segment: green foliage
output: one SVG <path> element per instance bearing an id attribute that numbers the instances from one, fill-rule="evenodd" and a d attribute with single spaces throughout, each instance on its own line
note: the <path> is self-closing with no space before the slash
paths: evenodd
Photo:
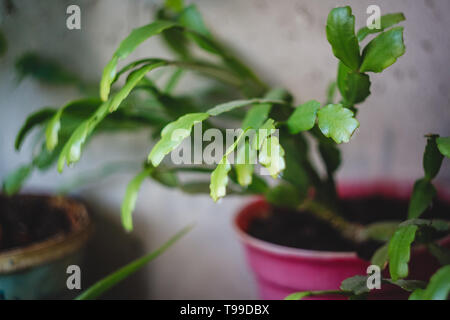
<path id="1" fill-rule="evenodd" d="M 97 298 L 110 289 L 134 273 L 159 256 L 176 243 L 180 239 L 184 236 L 191 230 L 193 226 L 188 226 L 176 233 L 176 234 L 160 247 L 154 251 L 130 263 L 109 275 L 97 282 L 87 289 L 76 298 L 76 300 L 92 300 Z"/>
<path id="2" fill-rule="evenodd" d="M 353 276 L 355 277 L 348 278 L 344 280 L 341 284 L 340 288 L 342 291 L 351 292 L 356 295 L 360 295 L 366 293 L 367 293 L 371 290 L 367 287 L 367 277 L 365 276 Z"/>
<path id="3" fill-rule="evenodd" d="M 203 121 L 210 116 L 206 113 L 196 113 L 192 114 L 188 114 L 181 117 L 177 120 L 168 124 L 164 128 L 161 132 L 161 140 L 154 146 L 149 155 L 148 159 L 155 167 L 159 165 L 165 156 L 181 144 L 182 141 L 190 135 L 193 126 L 197 123 Z"/>
<path id="4" fill-rule="evenodd" d="M 392 13 L 394 14 L 389 14 L 381 16 L 381 28 L 379 29 L 370 29 L 367 27 L 362 28 L 358 31 L 357 36 L 359 42 L 363 41 L 368 35 L 381 32 L 388 28 L 405 20 L 405 17 L 403 13 Z"/>
<path id="5" fill-rule="evenodd" d="M 133 230 L 132 213 L 135 207 L 138 194 L 140 187 L 145 178 L 149 176 L 153 169 L 154 168 L 150 167 L 143 170 L 131 180 L 127 187 L 122 205 L 121 210 L 122 223 L 125 229 L 129 232 Z"/>
<path id="6" fill-rule="evenodd" d="M 427 143 L 423 158 L 423 164 L 425 175 L 425 179 L 430 180 L 434 179 L 438 173 L 440 169 L 443 160 L 443 156 L 440 152 L 437 145 L 436 140 L 437 136 L 431 136 L 427 138 Z"/>
<path id="7" fill-rule="evenodd" d="M 18 58 L 15 64 L 16 70 L 21 79 L 25 77 L 30 76 L 43 83 L 54 85 L 68 85 L 79 84 L 80 80 L 71 72 L 67 70 L 58 63 L 53 60 L 33 52 L 29 52 Z"/>
<path id="8" fill-rule="evenodd" d="M 132 214 L 142 182 L 148 177 L 170 188 L 177 187 L 189 193 L 209 193 L 215 202 L 227 194 L 263 194 L 270 203 L 297 208 L 307 196 L 311 186 L 328 214 L 334 210 L 337 197 L 334 176 L 341 162 L 341 156 L 337 144 L 348 142 L 359 126 L 355 105 L 365 101 L 370 94 L 371 81 L 367 72 L 380 72 L 392 64 L 404 53 L 403 28 L 390 27 L 404 20 L 402 13 L 382 16 L 381 30 L 362 29 L 355 35 L 355 18 L 350 7 L 335 8 L 329 14 L 326 27 L 326 35 L 339 64 L 336 80 L 329 88 L 325 107 L 315 100 L 294 104 L 292 94 L 283 89 L 271 89 L 225 45 L 216 40 L 195 5 L 184 6 L 182 0 L 167 0 L 158 13 L 158 20 L 145 26 L 135 29 L 122 41 L 104 69 L 100 83 L 100 99 L 83 99 L 70 102 L 57 110 L 46 108 L 31 115 L 20 130 L 15 145 L 18 150 L 27 135 L 36 127 L 45 127 L 45 141 L 39 139 L 36 153 L 29 165 L 23 167 L 4 182 L 10 193 L 17 192 L 34 167 L 42 171 L 57 161 L 58 171 L 79 160 L 84 146 L 94 134 L 103 130 L 114 130 L 147 127 L 153 127 L 152 137 L 162 136 L 149 153 L 146 166 L 128 185 L 122 205 L 122 221 L 127 230 L 132 230 Z M 233 145 L 229 147 L 217 167 L 179 168 L 160 164 L 165 156 L 179 146 L 184 139 L 190 136 L 193 126 L 202 121 L 208 128 L 216 126 L 221 130 L 220 119 L 225 118 L 243 120 L 240 127 L 244 130 Z M 407 274 L 408 253 L 416 232 L 425 234 L 426 228 L 434 228 L 426 222 L 415 220 L 399 226 L 395 223 L 381 223 L 370 226 L 360 234 L 366 238 L 390 242 L 376 251 L 373 261 L 384 268 L 388 257 L 395 281 Z M 410 205 L 409 217 L 418 217 L 428 207 L 436 191 L 430 182 L 438 173 L 443 156 L 449 154 L 449 139 L 430 136 L 424 158 L 425 178 L 416 183 Z M 184 96 L 175 96 L 174 89 L 185 71 L 193 71 L 213 79 L 231 88 L 234 93 L 223 95 L 212 104 L 196 93 Z M 18 62 L 17 67 L 21 75 L 32 75 L 46 83 L 80 83 L 76 76 L 50 61 L 29 53 Z M 150 57 L 130 62 L 118 71 L 118 63 L 125 59 L 145 41 L 160 34 L 179 60 L 164 60 Z M 354 285 L 362 279 L 356 278 L 343 283 L 343 291 L 310 292 L 305 295 L 328 294 L 342 294 L 355 298 L 363 297 L 367 291 L 356 290 Z M 326 169 L 326 178 L 319 174 L 310 158 L 310 142 L 306 135 L 307 130 L 316 143 Z M 272 185 L 257 175 L 254 169 L 257 162 L 266 168 L 273 178 L 280 178 L 280 184 Z M 176 175 L 181 171 L 210 175 L 210 182 L 201 179 L 184 182 Z M 148 73 L 157 68 L 164 73 L 168 68 L 171 74 L 163 87 Z M 363 50 L 361 54 L 359 41 L 374 33 L 379 33 Z M 337 86 L 342 97 L 339 104 L 334 104 L 334 93 Z M 232 165 L 227 157 L 235 150 L 238 163 Z M 112 87 L 126 73 L 126 80 L 120 89 Z M 248 129 L 258 130 L 249 140 L 245 136 Z M 192 44 L 205 52 L 199 57 Z M 346 221 L 341 217 L 337 216 L 332 223 Z M 293 298 L 303 298 L 305 294 L 296 294 Z M 275 135 L 275 129 L 279 129 L 280 136 Z"/>
<path id="9" fill-rule="evenodd" d="M 12 195 L 16 193 L 20 190 L 22 185 L 24 182 L 28 177 L 32 171 L 32 166 L 30 165 L 24 165 L 12 172 L 4 179 L 3 184 L 3 192 L 7 195 Z"/>
<path id="10" fill-rule="evenodd" d="M 327 137 L 332 138 L 335 142 L 339 144 L 343 142 L 348 142 L 350 138 L 354 132 L 359 126 L 359 122 L 354 118 L 354 113 L 350 110 L 346 108 L 339 104 L 330 104 L 323 108 L 318 111 L 318 125 L 323 134 Z"/>
<path id="11" fill-rule="evenodd" d="M 450 290 L 450 266 L 448 265 L 438 270 L 432 277 L 426 289 L 418 289 L 414 291 L 411 295 L 409 299 L 412 300 L 445 300 L 448 298 Z"/>
<path id="12" fill-rule="evenodd" d="M 363 73 L 353 71 L 340 62 L 338 67 L 338 71 L 337 84 L 345 105 L 353 106 L 354 105 L 363 102 L 370 94 L 370 88 L 371 84 L 370 79 L 368 75 Z"/>
<path id="13" fill-rule="evenodd" d="M 412 219 L 413 218 L 418 218 L 430 205 L 434 197 L 436 196 L 437 192 L 435 188 L 428 179 L 422 179 L 417 181 L 414 185 L 413 191 L 410 202 L 408 210 L 408 218 Z"/>
<path id="14" fill-rule="evenodd" d="M 361 60 L 359 44 L 355 34 L 355 18 L 350 7 L 341 7 L 333 9 L 330 13 L 328 17 L 326 29 L 327 38 L 332 47 L 334 55 L 340 60 L 349 68 L 352 70 L 358 70 Z"/>
<path id="15" fill-rule="evenodd" d="M 54 109 L 44 108 L 28 116 L 25 122 L 20 129 L 16 137 L 15 142 L 15 149 L 18 150 L 20 149 L 24 140 L 27 135 L 34 127 L 43 123 L 49 120 L 56 112 Z"/>
<path id="16" fill-rule="evenodd" d="M 436 139 L 436 140 L 439 151 L 446 157 L 450 158 L 450 137 L 440 137 Z"/>
<path id="17" fill-rule="evenodd" d="M 414 225 L 407 225 L 399 228 L 397 230 L 392 237 L 389 243 L 388 256 L 389 254 L 389 269 L 391 277 L 395 281 L 399 279 L 404 278 L 408 276 L 408 263 L 410 259 L 410 255 L 411 245 L 415 238 L 418 226 Z"/>
<path id="18" fill-rule="evenodd" d="M 403 40 L 403 27 L 396 27 L 380 34 L 367 45 L 363 51 L 363 60 L 360 69 L 361 72 L 374 72 L 378 73 L 395 63 L 397 59 L 405 53 L 405 46 Z"/>
<path id="19" fill-rule="evenodd" d="M 287 125 L 291 134 L 296 134 L 302 131 L 308 131 L 313 128 L 316 122 L 317 112 L 320 107 L 320 103 L 314 100 L 311 100 L 297 107 L 288 120 Z"/>

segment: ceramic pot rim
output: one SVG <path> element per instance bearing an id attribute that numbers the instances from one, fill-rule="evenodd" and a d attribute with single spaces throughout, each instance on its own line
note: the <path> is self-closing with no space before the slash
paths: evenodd
<path id="1" fill-rule="evenodd" d="M 61 196 L 33 195 L 23 195 L 42 198 L 47 198 L 51 205 L 63 209 L 71 222 L 72 230 L 65 234 L 57 234 L 45 240 L 31 244 L 25 247 L 13 248 L 13 249 L 0 252 L 0 274 L 5 274 L 17 272 L 29 268 L 44 264 L 61 258 L 80 249 L 86 243 L 93 231 L 93 224 L 84 205 L 79 202 L 69 198 Z"/>

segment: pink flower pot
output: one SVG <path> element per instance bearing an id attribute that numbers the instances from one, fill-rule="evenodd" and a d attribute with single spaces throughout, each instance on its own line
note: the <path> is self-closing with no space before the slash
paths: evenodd
<path id="1" fill-rule="evenodd" d="M 269 209 L 269 205 L 262 199 L 258 199 L 245 207 L 236 215 L 234 223 L 238 234 L 244 246 L 248 262 L 255 275 L 262 299 L 282 299 L 292 293 L 300 291 L 331 290 L 337 290 L 344 279 L 356 275 L 367 275 L 366 271 L 370 263 L 357 257 L 356 252 L 329 252 L 297 249 L 273 244 L 250 236 L 246 231 L 251 220 L 264 214 Z M 411 191 L 411 184 L 395 183 L 382 181 L 369 183 L 347 183 L 339 186 L 339 195 L 344 198 L 355 198 L 373 195 L 380 195 L 391 198 L 409 199 Z M 439 265 L 435 258 L 430 255 L 424 247 L 415 247 L 412 253 L 410 265 L 410 278 L 426 280 L 438 269 Z M 402 299 L 407 297 L 408 295 L 392 286 L 383 285 L 381 290 L 372 290 L 370 298 L 377 299 Z M 345 299 L 341 296 L 321 296 L 314 299 Z M 439 197 L 450 203 L 450 194 L 440 192 Z M 441 244 L 450 247 L 450 237 L 441 240 Z M 386 269 L 384 276 L 389 277 Z"/>

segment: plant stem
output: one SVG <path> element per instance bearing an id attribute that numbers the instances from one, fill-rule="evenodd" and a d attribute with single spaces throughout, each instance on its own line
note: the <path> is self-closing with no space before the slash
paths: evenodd
<path id="1" fill-rule="evenodd" d="M 364 228 L 362 225 L 354 223 L 348 221 L 338 214 L 332 210 L 325 206 L 313 200 L 307 200 L 298 208 L 302 211 L 307 211 L 314 215 L 317 218 L 325 222 L 330 225 L 342 235 L 345 238 L 355 243 L 360 243 L 366 240 L 366 239 L 363 233 Z"/>

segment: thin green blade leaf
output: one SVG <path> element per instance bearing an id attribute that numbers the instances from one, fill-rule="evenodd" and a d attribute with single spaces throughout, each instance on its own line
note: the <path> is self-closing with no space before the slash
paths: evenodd
<path id="1" fill-rule="evenodd" d="M 134 261 L 123 267 L 99 281 L 87 289 L 81 294 L 75 300 L 89 300 L 96 299 L 111 288 L 119 283 L 159 256 L 163 253 L 180 239 L 188 233 L 193 227 L 193 224 L 184 228 L 178 232 L 158 249 L 143 257 Z"/>

